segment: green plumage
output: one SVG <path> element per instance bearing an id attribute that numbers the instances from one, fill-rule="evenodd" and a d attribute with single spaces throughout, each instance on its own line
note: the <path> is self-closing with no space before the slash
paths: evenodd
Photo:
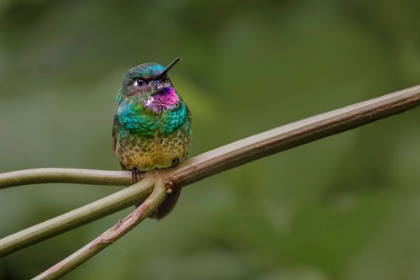
<path id="1" fill-rule="evenodd" d="M 136 109 L 126 109 L 122 112 L 116 114 L 114 119 L 115 151 L 121 164 L 127 169 L 137 168 L 138 170 L 145 171 L 156 168 L 166 168 L 172 166 L 175 160 L 184 161 L 187 157 L 191 140 L 191 115 L 184 103 L 180 103 L 179 107 L 172 110 L 157 114 L 140 106 L 130 107 Z"/>

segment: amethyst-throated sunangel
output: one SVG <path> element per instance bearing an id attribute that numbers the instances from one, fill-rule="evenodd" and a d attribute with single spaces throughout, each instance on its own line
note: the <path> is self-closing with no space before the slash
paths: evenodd
<path id="1" fill-rule="evenodd" d="M 182 98 L 176 90 L 167 73 L 181 59 L 180 57 L 165 67 L 156 63 L 147 63 L 141 64 L 129 70 L 123 80 L 122 86 L 117 95 L 118 108 L 114 118 L 112 133 L 113 141 L 113 149 L 123 169 L 132 171 L 133 179 L 137 179 L 138 171 L 144 171 L 171 167 L 186 159 L 189 151 L 191 140 L 191 113 Z M 158 219 L 163 218 L 173 209 L 181 191 L 178 190 L 166 199 L 149 217 Z"/>

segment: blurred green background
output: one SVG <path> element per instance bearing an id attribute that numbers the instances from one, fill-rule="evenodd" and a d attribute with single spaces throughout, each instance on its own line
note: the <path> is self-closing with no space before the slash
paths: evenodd
<path id="1" fill-rule="evenodd" d="M 193 145 L 190 155 L 194 156 L 248 136 L 307 117 L 375 97 L 420 83 L 420 2 L 411 0 L 369 1 L 232 1 L 209 2 L 188 0 L 128 1 L 63 1 L 7 0 L 0 3 L 0 172 L 31 168 L 58 167 L 118 170 L 119 165 L 111 147 L 111 125 L 116 106 L 115 96 L 128 69 L 143 62 L 156 62 L 166 64 L 182 54 L 183 60 L 171 72 L 171 78 L 193 113 Z M 123 238 L 68 275 L 64 279 L 270 279 L 315 280 L 333 279 L 356 280 L 420 279 L 420 109 L 415 110 L 254 162 L 196 183 L 186 188 L 175 210 L 162 221 L 147 220 Z M 0 191 L 0 238 L 113 193 L 122 187 L 60 184 L 15 187 Z M 133 210 L 131 208 L 0 259 L 0 279 L 27 279 L 36 275 L 83 246 Z"/>

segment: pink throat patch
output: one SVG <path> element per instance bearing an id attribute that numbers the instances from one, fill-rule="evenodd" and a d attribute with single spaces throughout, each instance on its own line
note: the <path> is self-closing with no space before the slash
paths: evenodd
<path id="1" fill-rule="evenodd" d="M 170 108 L 175 106 L 179 101 L 178 95 L 176 93 L 174 88 L 166 88 L 155 94 L 151 96 L 146 105 L 148 107 L 157 110 L 171 109 Z"/>

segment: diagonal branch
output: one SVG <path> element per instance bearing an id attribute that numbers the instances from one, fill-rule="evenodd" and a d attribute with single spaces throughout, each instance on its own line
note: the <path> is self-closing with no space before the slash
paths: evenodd
<path id="1" fill-rule="evenodd" d="M 174 168 L 159 171 L 176 189 L 207 177 L 275 153 L 286 150 L 378 120 L 402 112 L 420 105 L 420 85 L 410 88 L 312 117 L 258 134 L 205 153 L 188 160 Z M 127 200 L 119 200 L 113 195 L 63 215 L 7 237 L 0 240 L 0 256 L 8 254 L 25 247 L 87 223 L 127 207 L 140 201 L 140 194 Z M 79 183 L 97 182 L 111 178 L 112 182 L 119 185 L 127 185 L 131 177 L 129 172 L 104 171 L 99 175 L 97 170 L 58 169 L 62 177 L 50 169 L 34 169 L 0 174 L 0 188 L 4 188 L 23 184 L 36 183 L 67 182 L 75 182 L 74 173 L 81 172 L 81 178 L 88 175 L 89 179 L 77 181 Z M 117 192 L 121 196 L 129 196 L 132 191 L 130 187 Z M 103 210 L 100 215 L 96 212 L 91 213 L 89 209 L 93 204 Z M 70 217 L 66 215 L 75 211 L 80 214 Z M 73 179 L 69 180 L 62 178 L 67 175 Z M 26 176 L 29 171 L 32 176 Z M 66 218 L 66 223 L 62 222 Z M 116 175 L 120 177 L 112 177 Z"/>
<path id="2" fill-rule="evenodd" d="M 133 212 L 121 221 L 88 244 L 57 264 L 32 279 L 56 279 L 63 276 L 95 255 L 120 238 L 133 228 L 152 213 L 166 197 L 167 189 L 162 181 L 157 181 L 153 191 L 147 199 Z"/>
<path id="3" fill-rule="evenodd" d="M 165 170 L 170 181 L 177 187 L 182 187 L 202 179 L 264 157 L 302 145 L 370 123 L 405 111 L 420 105 L 420 85 L 414 87 L 392 93 L 379 97 L 305 119 L 258 134 L 232 143 L 202 154 L 187 161 L 176 170 Z"/>
<path id="4" fill-rule="evenodd" d="M 150 175 L 145 177 L 142 181 L 109 196 L 74 210 L 21 231 L 8 236 L 0 240 L 0 256 L 4 256 L 26 247 L 57 235 L 116 212 L 141 202 L 152 192 L 156 177 Z"/>
<path id="5" fill-rule="evenodd" d="M 420 105 L 420 85 L 416 86 L 325 113 L 286 125 L 246 138 L 221 147 L 192 158 L 184 162 L 177 169 L 168 169 L 166 172 L 178 187 L 185 186 L 201 179 L 272 154 L 293 148 L 328 136 L 340 133 L 405 111 Z M 41 168 L 43 169 L 36 169 L 17 171 L 0 174 L 0 189 L 15 186 L 29 184 L 61 182 L 91 184 L 118 185 L 129 186 L 132 178 L 128 172 L 120 171 L 109 171 L 78 169 Z"/>

